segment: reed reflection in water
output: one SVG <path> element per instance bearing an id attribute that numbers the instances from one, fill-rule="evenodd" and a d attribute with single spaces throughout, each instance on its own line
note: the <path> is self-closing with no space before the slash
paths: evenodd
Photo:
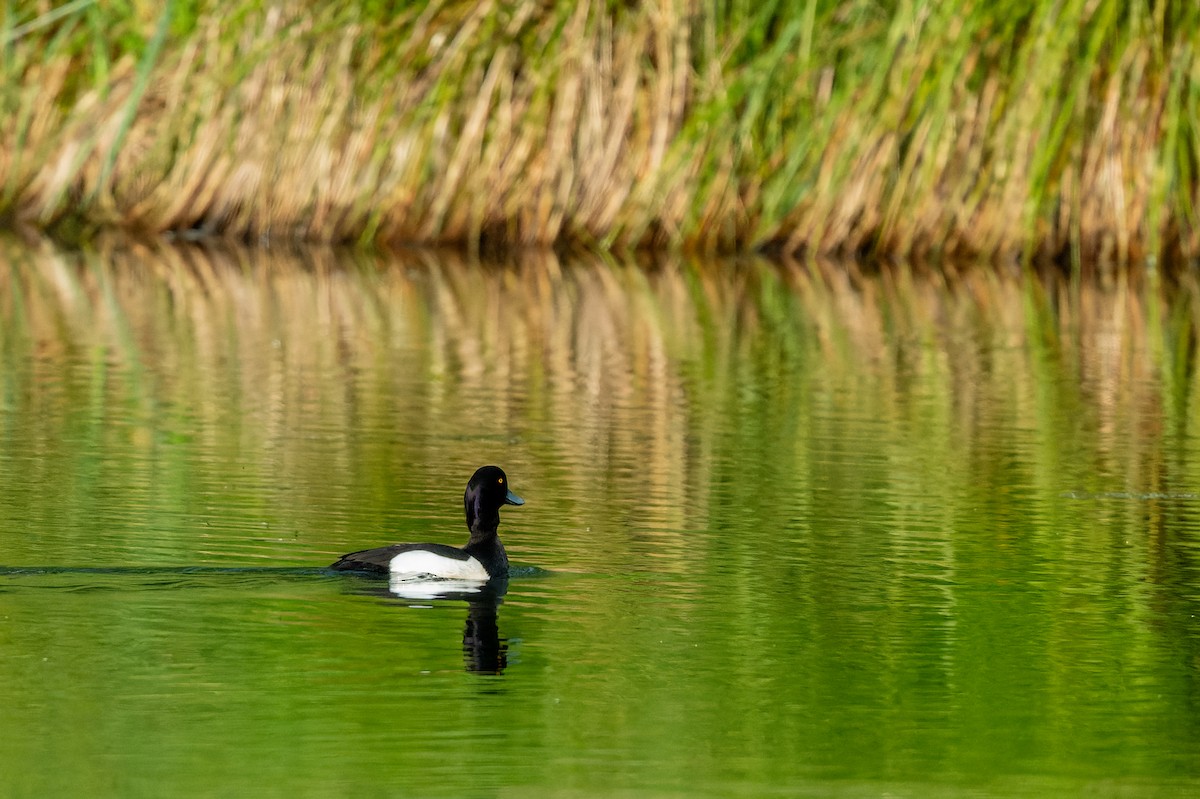
<path id="1" fill-rule="evenodd" d="M 277 652 L 257 651 L 232 610 L 224 626 L 245 633 L 240 661 L 196 659 L 197 672 L 238 673 L 252 653 L 292 664 L 297 647 L 327 670 L 304 687 L 335 699 L 341 721 L 387 710 L 418 719 L 460 714 L 456 736 L 437 740 L 347 738 L 365 764 L 400 772 L 491 729 L 508 729 L 484 783 L 509 787 L 519 764 L 524 788 L 679 791 L 701 780 L 751 794 L 853 778 L 891 787 L 1035 773 L 1059 779 L 1195 779 L 1200 734 L 1186 699 L 1196 693 L 1197 490 L 1195 363 L 1198 286 L 1082 283 L 972 271 L 945 278 L 897 267 L 870 274 L 830 264 L 563 261 L 540 252 L 485 266 L 445 252 L 373 256 L 326 250 L 287 252 L 121 244 L 73 255 L 6 242 L 0 282 L 0 541 L 6 566 L 323 566 L 344 552 L 397 540 L 464 541 L 460 486 L 478 464 L 499 462 L 529 505 L 500 528 L 513 562 L 553 573 L 514 579 L 501 603 L 401 601 L 376 584 L 321 581 L 319 603 L 293 580 L 277 591 L 301 606 Z M 461 673 L 464 665 L 509 698 L 480 711 L 442 684 L 416 684 L 414 674 Z M 116 626 L 127 641 L 143 631 L 98 602 L 60 625 Z M 314 733 L 305 742 L 313 763 L 288 761 L 300 776 L 347 753 Z M 224 730 L 249 753 L 270 750 L 261 730 Z M 385 674 L 397 693 L 357 695 L 344 688 Z M 10 579 L 7 610 L 24 619 L 29 597 Z M 63 655 L 120 659 L 123 648 L 80 653 L 63 643 Z M 222 636 L 200 607 L 194 637 Z M 382 636 L 390 643 L 386 662 L 363 643 Z M 44 698 L 29 672 L 9 684 Z"/>

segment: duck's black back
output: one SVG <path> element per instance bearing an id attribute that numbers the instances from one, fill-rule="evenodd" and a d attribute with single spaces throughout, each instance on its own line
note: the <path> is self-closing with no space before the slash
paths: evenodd
<path id="1" fill-rule="evenodd" d="M 344 555 L 336 562 L 329 567 L 334 570 L 345 571 L 388 572 L 391 560 L 399 554 L 412 551 L 425 551 L 435 555 L 461 561 L 467 561 L 471 556 L 460 548 L 442 544 L 424 543 L 426 544 L 400 544 L 355 552 Z"/>

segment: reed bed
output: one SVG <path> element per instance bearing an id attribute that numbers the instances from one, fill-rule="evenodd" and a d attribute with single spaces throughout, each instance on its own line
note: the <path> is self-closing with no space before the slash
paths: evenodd
<path id="1" fill-rule="evenodd" d="M 0 19 L 0 216 L 15 224 L 83 237 L 100 228 L 224 235 L 250 241 L 290 239 L 374 244 L 433 243 L 468 247 L 577 245 L 614 250 L 664 246 L 708 252 L 761 251 L 783 254 L 858 254 L 927 259 L 1052 260 L 1142 267 L 1200 256 L 1196 209 L 1200 143 L 1200 10 L 1193 4 L 1092 0 L 925 3 L 901 0 L 820 0 L 711 4 L 680 0 L 639 4 L 421 1 L 392 14 L 371 4 L 228 2 L 104 3 L 77 0 L 55 8 L 45 2 L 6 6 Z"/>

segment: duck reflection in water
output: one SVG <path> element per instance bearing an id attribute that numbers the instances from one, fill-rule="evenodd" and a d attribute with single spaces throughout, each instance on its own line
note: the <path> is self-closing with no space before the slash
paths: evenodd
<path id="1" fill-rule="evenodd" d="M 507 666 L 508 640 L 500 636 L 498 621 L 498 608 L 502 600 L 502 593 L 486 597 L 479 597 L 468 601 L 468 612 L 465 624 L 462 643 L 465 667 L 469 672 L 481 674 L 501 674 Z"/>
<path id="2" fill-rule="evenodd" d="M 464 664 L 467 671 L 480 674 L 501 674 L 508 665 L 508 641 L 499 634 L 498 609 L 507 590 L 508 579 L 497 579 L 483 585 L 462 586 L 446 585 L 454 581 L 439 580 L 421 581 L 391 581 L 387 588 L 375 587 L 362 589 L 362 593 L 402 601 L 411 608 L 416 603 L 465 601 L 467 610 L 462 640 Z"/>

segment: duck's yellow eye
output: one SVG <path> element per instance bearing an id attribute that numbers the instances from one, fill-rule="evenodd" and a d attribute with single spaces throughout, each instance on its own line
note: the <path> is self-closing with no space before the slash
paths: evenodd
<path id="1" fill-rule="evenodd" d="M 504 483 L 504 479 L 503 478 L 499 478 L 497 483 L 502 485 Z"/>

